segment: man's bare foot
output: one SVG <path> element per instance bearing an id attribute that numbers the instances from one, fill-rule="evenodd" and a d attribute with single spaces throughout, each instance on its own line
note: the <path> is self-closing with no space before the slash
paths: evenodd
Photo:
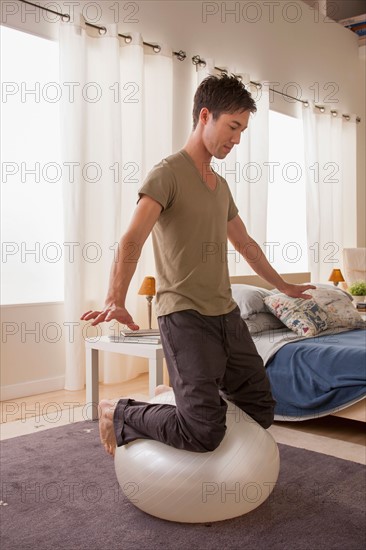
<path id="1" fill-rule="evenodd" d="M 160 395 L 162 393 L 170 391 L 173 391 L 171 387 L 166 385 L 158 385 L 155 390 L 155 396 Z"/>
<path id="2" fill-rule="evenodd" d="M 107 453 L 114 456 L 117 443 L 116 442 L 113 421 L 114 411 L 116 407 L 117 402 L 109 400 L 102 400 L 99 404 L 99 426 L 100 438 L 103 445 Z"/>

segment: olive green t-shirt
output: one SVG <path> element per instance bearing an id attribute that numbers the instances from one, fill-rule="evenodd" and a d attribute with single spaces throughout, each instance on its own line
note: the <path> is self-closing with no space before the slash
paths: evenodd
<path id="1" fill-rule="evenodd" d="M 212 316 L 225 314 L 236 308 L 236 303 L 232 300 L 227 261 L 227 223 L 237 215 L 238 210 L 234 202 L 226 180 L 216 173 L 217 184 L 213 191 L 204 182 L 192 159 L 184 149 L 176 153 L 164 159 L 151 170 L 139 191 L 139 197 L 145 194 L 157 201 L 163 208 L 152 232 L 157 281 L 156 312 L 158 316 L 188 309 L 193 309 L 204 315 Z"/>

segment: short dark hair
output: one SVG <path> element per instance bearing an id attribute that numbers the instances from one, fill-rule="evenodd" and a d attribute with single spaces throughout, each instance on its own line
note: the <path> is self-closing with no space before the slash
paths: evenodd
<path id="1" fill-rule="evenodd" d="M 196 91 L 193 104 L 193 130 L 197 125 L 201 108 L 207 108 L 213 116 L 216 121 L 222 113 L 232 113 L 238 111 L 245 111 L 256 112 L 257 108 L 254 100 L 241 81 L 237 77 L 224 74 L 220 76 L 210 75 L 201 82 Z"/>

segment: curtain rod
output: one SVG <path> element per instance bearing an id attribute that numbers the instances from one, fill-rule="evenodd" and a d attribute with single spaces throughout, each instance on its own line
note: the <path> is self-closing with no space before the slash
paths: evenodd
<path id="1" fill-rule="evenodd" d="M 62 21 L 66 22 L 70 22 L 70 15 L 61 13 L 37 4 L 32 3 L 28 0 L 19 0 L 23 3 L 31 5 L 39 9 L 52 13 L 61 17 Z M 302 103 L 305 107 L 309 107 L 309 101 L 300 99 L 269 87 L 270 91 Z M 104 35 L 107 31 L 106 27 L 93 24 L 85 21 L 85 25 L 95 28 L 99 30 L 99 34 Z M 195 65 L 199 65 L 206 66 L 206 62 L 198 55 L 192 56 L 192 63 Z M 152 48 L 155 53 L 159 53 L 161 50 L 161 46 L 157 44 L 153 44 L 143 41 L 143 44 Z M 181 50 L 178 52 L 172 52 L 180 62 L 186 59 L 186 52 Z M 124 38 L 125 42 L 129 44 L 132 40 L 132 36 L 118 33 L 118 36 Z M 228 74 L 228 69 L 220 68 L 215 66 L 214 69 L 222 73 Z M 258 89 L 262 89 L 262 84 L 250 80 L 250 84 L 254 85 Z M 326 109 L 320 105 L 313 105 L 323 113 Z M 351 117 L 347 114 L 342 114 L 342 116 L 345 120 L 349 121 Z M 334 108 L 331 112 L 332 116 L 336 117 L 338 113 Z M 231 74 L 242 81 L 242 76 L 231 73 Z M 361 122 L 361 118 L 357 115 L 356 120 L 357 123 Z"/>
<path id="2" fill-rule="evenodd" d="M 45 7 L 38 4 L 33 3 L 28 0 L 19 0 L 24 3 L 25 3 L 45 11 L 52 13 L 61 17 L 62 21 L 66 22 L 70 22 L 70 15 L 61 13 Z M 85 20 L 85 25 L 93 28 L 98 29 L 100 35 L 106 34 L 107 30 L 105 26 L 101 26 L 90 23 Z M 161 46 L 157 44 L 152 44 L 148 42 L 143 41 L 143 44 L 153 49 L 154 53 L 160 53 L 161 49 Z M 180 62 L 186 59 L 186 52 L 181 50 L 178 52 L 172 52 Z M 132 36 L 118 33 L 118 36 L 124 38 L 126 43 L 130 43 L 132 40 Z"/>
<path id="3" fill-rule="evenodd" d="M 301 103 L 306 107 L 310 105 L 308 100 L 303 100 L 280 91 L 274 89 L 269 87 L 268 89 L 273 92 Z M 206 66 L 206 61 L 202 59 L 199 55 L 197 55 L 191 58 L 194 65 L 199 65 Z M 214 69 L 223 74 L 229 74 L 229 71 L 227 69 L 214 66 Z M 252 81 L 250 79 L 249 83 L 253 85 L 258 89 L 262 89 L 262 84 L 258 82 Z M 313 104 L 315 105 L 313 106 L 321 112 L 325 112 L 325 106 Z M 333 117 L 337 117 L 339 112 L 333 109 L 330 111 Z M 242 75 L 238 74 L 231 73 L 231 75 L 242 81 Z M 342 114 L 342 116 L 346 121 L 350 121 L 351 117 L 347 114 Z M 362 119 L 358 116 L 356 116 L 356 123 L 360 123 Z"/>

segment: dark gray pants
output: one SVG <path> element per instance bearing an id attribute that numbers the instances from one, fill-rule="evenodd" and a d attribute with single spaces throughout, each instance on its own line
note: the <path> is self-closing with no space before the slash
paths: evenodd
<path id="1" fill-rule="evenodd" d="M 187 310 L 160 317 L 158 321 L 171 384 L 175 394 L 176 406 L 165 404 L 152 404 L 123 398 L 118 402 L 114 415 L 114 425 L 118 447 L 139 438 L 154 439 L 178 448 L 199 452 L 212 451 L 219 445 L 224 436 L 226 428 L 225 424 L 227 405 L 222 397 L 232 402 L 265 428 L 272 424 L 275 404 L 271 394 L 269 382 L 261 359 L 237 307 L 230 313 L 218 316 L 204 316 L 193 310 Z"/>

